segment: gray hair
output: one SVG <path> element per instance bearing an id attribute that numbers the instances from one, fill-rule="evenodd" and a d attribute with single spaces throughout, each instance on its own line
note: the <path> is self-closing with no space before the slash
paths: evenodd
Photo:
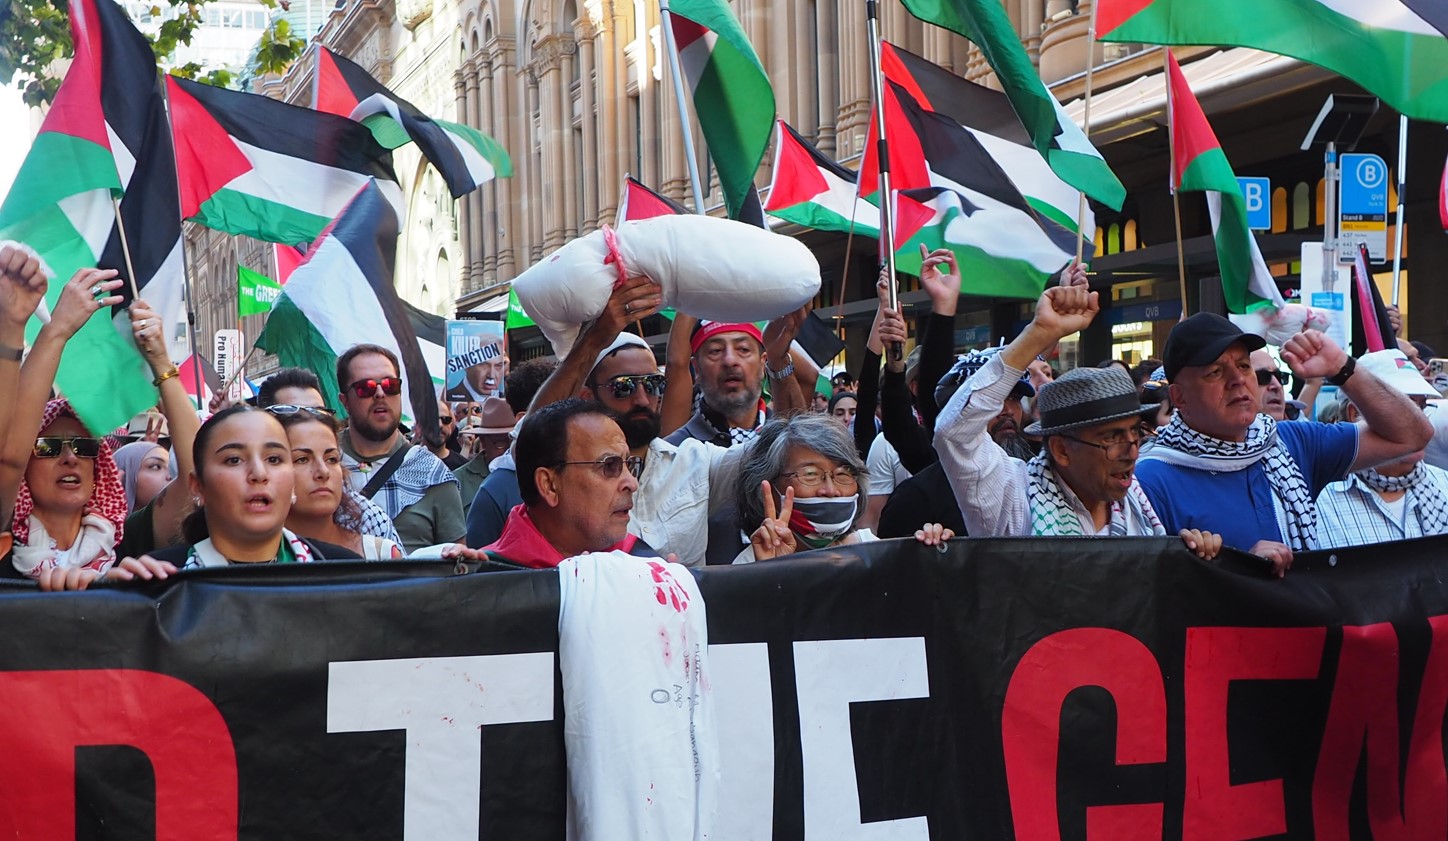
<path id="1" fill-rule="evenodd" d="M 777 490 L 779 475 L 787 470 L 789 450 L 795 446 L 812 451 L 851 470 L 858 478 L 858 505 L 853 530 L 865 513 L 868 502 L 868 485 L 867 470 L 856 449 L 847 428 L 832 416 L 812 413 L 799 413 L 787 418 L 776 418 L 763 425 L 749 446 L 741 466 L 736 501 L 740 521 L 746 532 L 751 532 L 763 522 L 765 515 L 761 491 L 762 482 L 769 481 Z"/>

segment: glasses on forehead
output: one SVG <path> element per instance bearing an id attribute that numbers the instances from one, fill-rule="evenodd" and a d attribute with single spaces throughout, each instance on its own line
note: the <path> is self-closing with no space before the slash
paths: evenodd
<path id="1" fill-rule="evenodd" d="M 1077 443 L 1103 450 L 1107 458 L 1113 460 L 1123 460 L 1131 456 L 1134 449 L 1139 447 L 1144 440 L 1152 436 L 1153 432 L 1145 425 L 1141 425 L 1129 430 L 1125 430 L 1114 433 L 1101 442 L 1088 441 L 1074 436 L 1062 434 L 1062 437 Z"/>
<path id="2" fill-rule="evenodd" d="M 316 417 L 333 417 L 335 413 L 330 409 L 323 407 L 300 406 L 289 404 L 277 404 L 265 407 L 266 411 L 277 417 L 284 417 L 304 413 Z"/>
<path id="3" fill-rule="evenodd" d="M 591 466 L 598 470 L 606 479 L 617 479 L 626 467 L 635 479 L 640 478 L 644 467 L 643 458 L 634 456 L 626 457 L 616 455 L 610 455 L 594 461 L 568 461 L 557 463 L 557 467 L 572 465 L 585 466 Z"/>
<path id="4" fill-rule="evenodd" d="M 621 375 L 613 377 L 604 383 L 590 384 L 589 388 L 612 388 L 612 396 L 617 399 L 623 399 L 633 396 L 636 389 L 642 387 L 648 395 L 659 396 L 663 394 L 667 384 L 667 379 L 664 375 L 653 374 L 651 375 Z"/>
<path id="5" fill-rule="evenodd" d="M 43 459 L 58 458 L 62 452 L 62 448 L 68 446 L 77 458 L 96 459 L 101 451 L 101 440 L 93 437 L 71 437 L 43 436 L 37 438 L 33 450 L 34 457 Z"/>
<path id="6" fill-rule="evenodd" d="M 858 486 L 858 478 L 854 472 L 848 468 L 842 467 L 831 472 L 827 472 L 814 467 L 804 467 L 799 470 L 780 474 L 780 478 L 794 478 L 802 485 L 811 487 L 821 485 L 828 476 L 836 487 L 851 488 Z"/>
<path id="7" fill-rule="evenodd" d="M 378 379 L 367 379 L 359 380 L 349 385 L 348 389 L 354 392 L 358 398 L 365 398 L 373 396 L 379 388 L 386 396 L 394 396 L 400 394 L 402 383 L 401 379 L 397 377 L 385 377 Z"/>
<path id="8" fill-rule="evenodd" d="M 1273 378 L 1276 378 L 1279 384 L 1285 387 L 1289 381 L 1290 377 L 1290 373 L 1279 370 L 1269 369 L 1256 369 L 1255 373 L 1259 386 L 1267 386 Z"/>

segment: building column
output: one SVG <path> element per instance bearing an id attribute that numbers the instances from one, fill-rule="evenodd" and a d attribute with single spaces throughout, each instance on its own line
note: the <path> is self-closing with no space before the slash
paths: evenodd
<path id="1" fill-rule="evenodd" d="M 498 185 L 503 179 L 495 178 L 478 190 L 476 232 L 482 253 L 481 268 L 484 287 L 494 284 L 498 281 L 498 242 L 497 237 L 499 210 L 497 191 Z M 496 139 L 499 133 L 493 115 L 494 84 L 491 63 L 481 56 L 476 56 L 472 61 L 473 73 L 477 80 L 478 96 L 474 106 L 478 109 L 477 128 Z"/>
<path id="2" fill-rule="evenodd" d="M 836 151 L 835 135 L 840 101 L 839 77 L 841 69 L 837 15 L 837 0 L 816 0 L 816 37 L 817 41 L 816 74 L 819 81 L 819 99 L 817 104 L 818 148 L 825 154 L 833 158 Z"/>
<path id="3" fill-rule="evenodd" d="M 595 68 L 595 40 L 599 34 L 588 18 L 586 10 L 577 30 L 580 68 L 580 96 L 582 147 L 582 157 L 585 169 L 583 176 L 583 204 L 580 215 L 580 234 L 586 234 L 598 227 L 600 169 L 598 157 L 597 122 L 595 115 L 598 75 Z"/>
<path id="4" fill-rule="evenodd" d="M 561 51 L 559 74 L 559 109 L 558 113 L 562 160 L 560 194 L 565 235 L 568 240 L 579 235 L 580 221 L 577 145 L 574 127 L 574 101 L 572 91 L 573 70 L 577 59 L 577 45 L 569 34 L 558 45 Z M 583 80 L 580 74 L 580 88 Z"/>
<path id="5" fill-rule="evenodd" d="M 459 241 L 462 258 L 462 267 L 460 273 L 462 291 L 466 295 L 474 290 L 470 267 L 477 254 L 473 250 L 470 236 L 473 225 L 473 207 L 470 196 L 465 196 L 458 204 L 459 225 L 460 231 Z M 464 124 L 470 124 L 473 116 L 469 110 L 466 84 L 463 77 L 470 76 L 471 66 L 465 63 L 454 73 L 454 85 L 457 120 Z"/>
<path id="6" fill-rule="evenodd" d="M 511 71 L 509 50 L 496 45 L 489 50 L 488 60 L 492 85 L 492 123 L 494 137 L 511 150 L 515 173 L 521 174 L 524 161 L 521 157 L 526 148 L 518 142 L 521 135 L 510 107 L 510 88 L 517 76 Z M 521 230 L 513 199 L 514 187 L 518 174 L 512 179 L 498 179 L 493 182 L 495 187 L 493 208 L 496 215 L 492 225 L 492 235 L 496 237 L 497 264 L 497 281 L 511 280 L 517 273 L 517 259 L 526 260 L 526 255 L 519 255 L 516 249 Z"/>

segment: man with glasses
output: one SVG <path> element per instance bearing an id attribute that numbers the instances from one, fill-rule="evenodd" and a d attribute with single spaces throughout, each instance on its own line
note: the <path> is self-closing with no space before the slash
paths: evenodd
<path id="1" fill-rule="evenodd" d="M 1426 464 L 1420 451 L 1376 467 L 1354 472 L 1345 479 L 1328 485 L 1317 500 L 1320 518 L 1320 542 L 1324 548 L 1354 546 L 1448 533 L 1448 471 Z M 1366 354 L 1358 359 L 1358 369 L 1371 372 L 1422 408 L 1439 395 L 1400 350 L 1385 350 Z M 1357 407 L 1340 392 L 1343 419 L 1352 424 L 1358 420 Z"/>
<path id="2" fill-rule="evenodd" d="M 458 481 L 446 465 L 424 446 L 411 446 L 401 431 L 401 380 L 396 355 L 380 345 L 360 344 L 348 349 L 338 358 L 336 372 L 341 401 L 348 417 L 348 427 L 339 438 L 352 487 L 381 506 L 391 518 L 407 552 L 442 543 L 461 541 L 466 530 Z"/>
<path id="3" fill-rule="evenodd" d="M 1298 379 L 1326 378 L 1327 383 L 1341 388 L 1360 411 L 1364 424 L 1279 423 L 1261 412 L 1262 398 L 1250 353 L 1265 346 L 1263 338 L 1243 332 L 1225 317 L 1201 312 L 1172 327 L 1162 360 L 1176 414 L 1143 452 L 1138 472 L 1143 487 L 1166 527 L 1205 529 L 1221 534 L 1226 544 L 1270 560 L 1279 577 L 1290 566 L 1293 552 L 1319 548 L 1316 498 L 1327 485 L 1347 475 L 1421 450 L 1433 434 L 1427 419 L 1407 397 L 1388 386 L 1370 371 L 1356 369 L 1355 360 L 1322 333 L 1310 330 L 1295 335 L 1282 346 L 1282 356 Z"/>
<path id="4" fill-rule="evenodd" d="M 609 412 L 591 401 L 568 399 L 530 411 L 518 434 L 514 450 L 521 504 L 511 510 L 499 539 L 481 549 L 492 559 L 532 568 L 553 568 L 567 558 L 591 552 L 618 550 L 643 555 L 655 555 L 649 546 L 628 532 L 643 463 L 630 452 L 624 433 Z"/>
<path id="5" fill-rule="evenodd" d="M 1287 419 L 1287 400 L 1285 388 L 1290 379 L 1290 373 L 1279 370 L 1276 360 L 1264 348 L 1251 351 L 1250 359 L 1261 394 L 1261 411 L 1279 422 Z"/>
<path id="6" fill-rule="evenodd" d="M 970 536 L 1158 536 L 1168 534 L 1133 475 L 1139 446 L 1144 437 L 1142 414 L 1156 407 L 1142 405 L 1133 380 L 1121 367 L 1073 369 L 1037 391 L 1038 419 L 1024 433 L 1043 437 L 1041 452 L 1028 461 L 1011 458 L 988 434 L 988 426 L 1000 413 L 1033 360 L 1063 338 L 1087 327 L 1099 311 L 1098 294 L 1082 286 L 1048 288 L 1038 301 L 1035 316 L 1018 337 L 990 359 L 954 393 L 937 420 L 935 443 Z M 1182 531 L 1179 536 L 1204 559 L 1216 556 L 1221 540 L 1208 532 Z"/>

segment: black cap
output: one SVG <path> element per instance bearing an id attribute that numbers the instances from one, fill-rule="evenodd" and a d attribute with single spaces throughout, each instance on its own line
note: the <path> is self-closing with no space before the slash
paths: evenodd
<path id="1" fill-rule="evenodd" d="M 1246 333 L 1228 319 L 1214 313 L 1200 312 L 1174 326 L 1169 334 L 1163 355 L 1163 370 L 1168 381 L 1175 381 L 1182 368 L 1208 365 L 1216 360 L 1233 344 L 1240 343 L 1249 351 L 1265 347 L 1266 341 L 1258 335 Z"/>

